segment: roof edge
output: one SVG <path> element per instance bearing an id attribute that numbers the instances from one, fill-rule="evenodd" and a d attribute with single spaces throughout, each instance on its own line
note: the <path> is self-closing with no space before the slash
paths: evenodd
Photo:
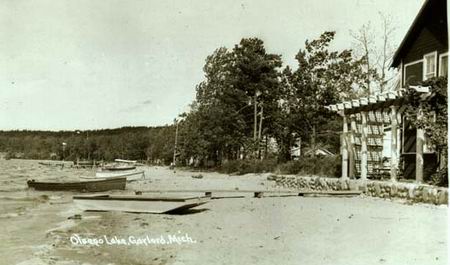
<path id="1" fill-rule="evenodd" d="M 412 23 L 407 32 L 405 36 L 394 54 L 392 62 L 390 66 L 392 68 L 396 68 L 400 63 L 400 57 L 399 59 L 400 54 L 407 42 L 415 27 L 426 8 L 432 0 L 425 0 L 425 1 Z M 433 0 L 436 1 L 440 1 L 438 0 Z"/>

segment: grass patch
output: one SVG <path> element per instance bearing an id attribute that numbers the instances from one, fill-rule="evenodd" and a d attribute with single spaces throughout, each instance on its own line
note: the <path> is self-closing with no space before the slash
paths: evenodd
<path id="1" fill-rule="evenodd" d="M 291 174 L 314 175 L 330 177 L 339 177 L 341 174 L 341 160 L 339 156 L 332 156 L 322 157 L 324 156 L 312 158 L 313 157 L 304 157 L 298 160 L 293 161 L 289 161 L 283 164 L 278 165 L 277 172 L 283 174 Z"/>
<path id="2" fill-rule="evenodd" d="M 259 173 L 274 172 L 277 166 L 276 160 L 272 159 L 267 159 L 263 160 L 231 160 L 223 162 L 219 168 L 219 172 L 229 174 L 236 174 L 241 175 L 249 173 Z"/>
<path id="3" fill-rule="evenodd" d="M 294 174 L 313 175 L 331 177 L 340 177 L 341 173 L 341 158 L 338 156 L 329 156 L 325 157 L 304 157 L 298 160 L 287 162 L 279 165 L 275 159 L 255 160 L 231 160 L 223 162 L 221 166 L 217 169 L 220 173 L 233 174 L 241 175 L 251 173 L 264 173 L 271 172 L 285 174 Z"/>

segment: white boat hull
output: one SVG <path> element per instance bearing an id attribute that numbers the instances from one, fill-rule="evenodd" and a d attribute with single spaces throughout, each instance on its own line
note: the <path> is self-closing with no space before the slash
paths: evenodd
<path id="1" fill-rule="evenodd" d="M 97 178 L 102 178 L 121 177 L 126 177 L 127 179 L 127 181 L 139 180 L 145 178 L 145 174 L 144 171 L 134 171 L 120 172 L 102 171 L 100 171 L 95 173 Z"/>
<path id="2" fill-rule="evenodd" d="M 145 178 L 145 173 L 142 169 L 142 171 L 138 171 L 134 170 L 132 171 L 128 171 L 124 172 L 118 171 L 119 172 L 113 171 L 100 171 L 96 172 L 96 178 L 101 178 L 105 179 L 106 178 L 125 177 L 127 178 L 127 181 L 131 181 L 140 180 Z"/>

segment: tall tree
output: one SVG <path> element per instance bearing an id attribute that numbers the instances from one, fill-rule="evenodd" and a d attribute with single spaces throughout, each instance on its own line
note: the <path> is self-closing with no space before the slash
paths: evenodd
<path id="1" fill-rule="evenodd" d="M 219 163 L 223 158 L 230 159 L 236 159 L 240 154 L 245 155 L 254 154 L 262 137 L 274 131 L 271 121 L 273 117 L 272 113 L 276 110 L 279 93 L 278 81 L 281 64 L 281 56 L 267 53 L 262 40 L 255 38 L 242 39 L 231 51 L 221 47 L 207 58 L 203 69 L 205 73 L 205 80 L 198 85 L 196 99 L 190 112 L 186 116 L 181 131 L 183 142 L 183 155 L 203 159 L 208 159 Z M 193 148 L 193 139 L 201 143 L 201 148 Z M 196 149 L 196 153 L 191 152 Z"/>
<path id="2" fill-rule="evenodd" d="M 278 101 L 281 96 L 279 82 L 279 69 L 282 65 L 281 56 L 276 54 L 268 54 L 265 49 L 263 41 L 257 38 L 251 38 L 242 40 L 233 50 L 233 54 L 235 59 L 235 63 L 231 73 L 234 79 L 234 86 L 240 93 L 244 95 L 244 101 L 240 104 L 242 109 L 246 103 L 252 104 L 253 108 L 244 109 L 242 112 L 246 117 L 253 117 L 246 130 L 252 132 L 253 140 L 253 151 L 259 151 L 263 133 L 273 135 L 274 128 L 273 126 L 274 114 L 277 110 L 278 106 Z"/>
<path id="3" fill-rule="evenodd" d="M 289 68 L 284 69 L 282 81 L 284 89 L 281 111 L 285 113 L 280 115 L 279 123 L 284 125 L 277 138 L 280 144 L 292 144 L 294 137 L 300 137 L 304 140 L 309 140 L 311 149 L 315 149 L 318 145 L 317 138 L 319 130 L 322 138 L 332 137 L 337 139 L 337 135 L 333 134 L 339 122 L 332 122 L 337 118 L 325 110 L 324 106 L 334 103 L 340 100 L 356 97 L 360 88 L 364 86 L 365 78 L 362 68 L 362 60 L 354 60 L 350 50 L 336 51 L 329 51 L 329 46 L 335 36 L 335 32 L 324 32 L 318 39 L 305 42 L 305 48 L 300 50 L 296 56 L 298 67 L 294 72 Z M 284 146 L 281 150 L 290 150 L 290 146 Z M 327 141 L 335 143 L 336 139 Z M 282 158 L 286 159 L 286 152 Z"/>
<path id="4" fill-rule="evenodd" d="M 395 51 L 396 48 L 393 46 L 392 42 L 396 29 L 392 16 L 381 13 L 378 13 L 382 21 L 382 39 L 382 43 L 380 49 L 377 49 L 378 67 L 379 71 L 378 80 L 380 87 L 381 92 L 383 92 L 387 89 L 392 89 L 397 84 L 389 84 L 394 79 L 395 75 L 393 71 L 390 68 Z"/>
<path id="5" fill-rule="evenodd" d="M 389 68 L 396 48 L 392 44 L 396 28 L 395 27 L 393 17 L 389 15 L 379 12 L 379 17 L 381 22 L 377 30 L 371 23 L 370 21 L 360 27 L 356 32 L 350 30 L 350 34 L 356 42 L 353 44 L 355 51 L 355 56 L 362 59 L 363 67 L 365 75 L 365 94 L 372 94 L 378 92 L 383 92 L 388 89 L 392 89 L 395 84 L 391 84 L 395 76 L 394 71 Z"/>

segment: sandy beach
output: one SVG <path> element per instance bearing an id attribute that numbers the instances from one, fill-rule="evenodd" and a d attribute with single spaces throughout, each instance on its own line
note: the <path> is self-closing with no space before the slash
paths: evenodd
<path id="1" fill-rule="evenodd" d="M 155 214 L 139 214 L 115 212 L 81 212 L 72 202 L 73 192 L 40 192 L 28 189 L 26 185 L 26 179 L 76 179 L 82 176 L 94 176 L 95 170 L 53 167 L 48 167 L 29 160 L 0 160 L 1 181 L 0 202 L 0 244 L 1 264 L 57 264 L 271 264 L 447 264 L 448 236 L 448 207 L 422 204 L 407 205 L 399 201 L 392 201 L 361 196 L 349 198 L 323 197 L 276 197 L 254 198 L 252 193 L 240 192 L 245 198 L 213 200 L 184 214 L 173 215 Z M 274 191 L 279 190 L 272 181 L 267 181 L 267 174 L 255 175 L 232 176 L 211 172 L 174 171 L 164 167 L 143 167 L 146 173 L 146 179 L 128 184 L 126 191 L 115 191 L 111 193 L 133 194 L 136 189 L 147 195 L 187 195 L 202 196 L 201 191 L 232 191 L 259 190 Z M 163 244 L 155 243 L 158 238 L 169 240 L 182 237 L 189 240 Z M 155 239 L 152 244 L 143 244 L 146 239 Z M 185 193 L 159 192 L 163 190 L 170 191 L 179 190 Z M 90 244 L 99 239 L 103 240 L 103 244 Z M 70 218 L 81 213 L 81 219 Z M 200 173 L 204 178 L 191 178 Z M 92 242 L 83 244 L 79 241 L 83 239 Z M 128 245 L 120 244 L 121 239 L 127 241 Z"/>

